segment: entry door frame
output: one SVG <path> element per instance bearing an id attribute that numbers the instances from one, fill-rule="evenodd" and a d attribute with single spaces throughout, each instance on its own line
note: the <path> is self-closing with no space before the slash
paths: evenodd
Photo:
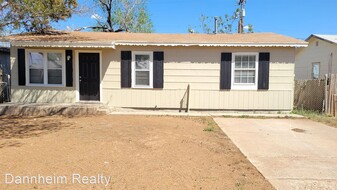
<path id="1" fill-rule="evenodd" d="M 96 102 L 102 102 L 102 78 L 103 80 L 102 73 L 102 51 L 100 50 L 75 50 L 75 75 L 76 93 L 76 102 L 92 102 L 90 101 L 84 101 L 80 100 L 79 74 L 79 54 L 82 53 L 98 53 L 99 55 L 99 76 L 100 74 L 99 78 L 100 80 L 99 85 L 100 97 L 100 101 L 93 101 Z"/>

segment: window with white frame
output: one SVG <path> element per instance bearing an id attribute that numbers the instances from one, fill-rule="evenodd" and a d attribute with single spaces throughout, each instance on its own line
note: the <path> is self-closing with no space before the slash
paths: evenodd
<path id="1" fill-rule="evenodd" d="M 153 84 L 153 79 L 152 81 L 153 75 L 153 57 L 152 52 L 133 52 L 132 61 L 132 87 L 135 88 L 152 88 Z"/>
<path id="2" fill-rule="evenodd" d="M 65 72 L 64 59 L 64 52 L 60 51 L 44 50 L 31 50 L 27 51 L 27 58 L 28 56 L 27 63 L 28 67 L 27 67 L 27 80 L 29 85 L 54 86 L 64 86 L 65 77 L 64 70 Z"/>
<path id="3" fill-rule="evenodd" d="M 316 63 L 312 63 L 312 78 L 315 79 L 319 79 L 320 71 L 320 63 L 318 62 L 314 62 Z"/>
<path id="4" fill-rule="evenodd" d="M 252 90 L 257 89 L 257 85 L 258 65 L 258 54 L 256 53 L 235 53 L 237 54 L 233 54 L 232 73 L 233 78 L 232 83 L 232 89 Z"/>

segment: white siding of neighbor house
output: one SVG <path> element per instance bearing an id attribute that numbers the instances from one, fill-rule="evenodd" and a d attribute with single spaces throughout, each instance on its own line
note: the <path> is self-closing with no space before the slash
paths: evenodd
<path id="1" fill-rule="evenodd" d="M 130 47 L 126 46 L 115 49 L 102 49 L 102 102 L 107 105 L 113 107 L 156 108 L 179 108 L 189 83 L 191 86 L 190 109 L 196 109 L 246 110 L 291 110 L 293 99 L 294 71 L 295 48 L 228 48 L 206 47 Z M 262 91 L 252 90 L 219 90 L 220 72 L 220 61 L 222 52 L 271 52 L 270 77 L 270 89 Z M 121 51 L 164 51 L 164 89 L 121 89 L 120 63 Z M 12 93 L 14 102 L 32 102 L 36 101 L 47 102 L 62 102 L 67 101 L 72 102 L 76 101 L 76 87 L 52 88 L 46 87 L 35 91 L 36 87 L 22 87 L 17 85 L 17 67 L 16 61 L 12 60 L 13 70 L 12 74 L 13 84 Z M 17 50 L 12 47 L 12 57 L 15 59 Z M 33 92 L 34 98 L 24 98 L 27 94 Z"/>
<path id="2" fill-rule="evenodd" d="M 301 48 L 297 50 L 296 49 L 295 70 L 295 76 L 296 80 L 303 80 L 312 79 L 312 63 L 320 63 L 320 73 L 319 78 L 324 78 L 325 74 L 329 73 L 328 72 L 328 67 L 330 60 L 330 56 L 333 52 L 332 73 L 337 73 L 337 44 L 326 42 L 328 41 L 321 40 L 314 37 L 309 40 L 309 44 L 307 48 Z M 316 42 L 318 42 L 318 46 L 316 46 Z"/>

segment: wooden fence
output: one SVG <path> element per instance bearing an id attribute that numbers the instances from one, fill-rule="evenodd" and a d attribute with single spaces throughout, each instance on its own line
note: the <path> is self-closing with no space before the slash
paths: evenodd
<path id="1" fill-rule="evenodd" d="M 300 109 L 314 110 L 326 113 L 326 114 L 331 115 L 337 117 L 337 74 L 326 74 L 325 79 L 319 80 L 309 80 L 295 81 L 294 100 L 294 107 Z"/>
<path id="2" fill-rule="evenodd" d="M 330 75 L 326 75 L 326 79 L 325 98 L 325 112 L 326 114 L 336 116 L 337 112 L 337 74 L 328 74 Z"/>

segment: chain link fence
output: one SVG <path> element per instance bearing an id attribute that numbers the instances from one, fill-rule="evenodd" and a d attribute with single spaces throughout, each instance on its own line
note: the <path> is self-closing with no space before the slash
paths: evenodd
<path id="1" fill-rule="evenodd" d="M 294 101 L 294 107 L 298 109 L 302 109 L 320 111 L 321 113 L 324 109 L 325 90 L 326 88 L 326 82 L 323 78 L 323 80 L 295 80 Z"/>

